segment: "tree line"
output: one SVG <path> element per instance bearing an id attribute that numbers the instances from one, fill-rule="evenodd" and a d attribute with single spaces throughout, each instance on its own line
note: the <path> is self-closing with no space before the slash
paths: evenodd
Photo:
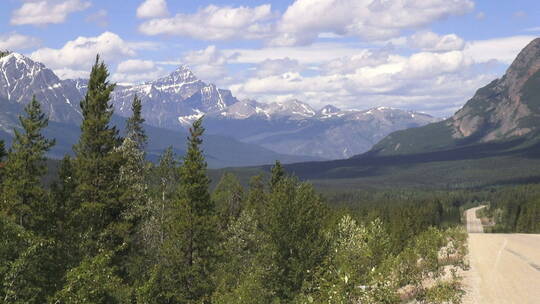
<path id="1" fill-rule="evenodd" d="M 535 184 L 496 188 L 492 190 L 486 200 L 488 204 L 487 208 L 482 212 L 494 221 L 495 226 L 489 227 L 489 231 L 503 233 L 515 232 L 526 233 L 540 233 L 540 185 Z"/>
<path id="2" fill-rule="evenodd" d="M 80 104 L 82 116 L 80 139 L 73 147 L 74 154 L 62 160 L 56 181 L 48 188 L 40 180 L 46 173 L 45 154 L 56 142 L 41 135 L 49 121 L 35 97 L 26 107 L 11 147 L 7 150 L 0 140 L 0 235 L 0 298 L 3 303 L 316 303 L 398 303 L 404 299 L 404 286 L 412 286 L 414 291 L 410 296 L 424 302 L 457 302 L 460 288 L 456 280 L 445 281 L 428 288 L 423 283 L 426 278 L 438 278 L 449 261 L 460 264 L 464 255 L 464 234 L 457 228 L 447 228 L 459 224 L 459 205 L 430 199 L 398 203 L 368 204 L 361 208 L 331 208 L 312 186 L 287 174 L 278 161 L 272 169 L 270 181 L 266 181 L 260 176 L 253 177 L 248 188 L 244 188 L 233 174 L 225 173 L 214 191 L 210 191 L 207 167 L 201 146 L 204 130 L 201 119 L 194 122 L 189 133 L 187 152 L 179 160 L 171 148 L 165 150 L 157 164 L 146 162 L 144 149 L 148 140 L 143 128 L 142 101 L 134 96 L 131 116 L 127 121 L 125 138 L 111 122 L 113 111 L 109 96 L 116 86 L 108 81 L 109 73 L 105 64 L 97 57 L 90 74 L 87 93 Z M 446 259 L 441 259 L 441 251 L 446 253 Z"/>

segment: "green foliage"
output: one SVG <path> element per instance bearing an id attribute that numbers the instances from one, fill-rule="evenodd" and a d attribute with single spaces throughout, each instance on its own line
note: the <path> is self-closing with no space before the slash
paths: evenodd
<path id="1" fill-rule="evenodd" d="M 230 173 L 225 173 L 216 187 L 212 195 L 212 198 L 216 205 L 217 212 L 220 220 L 220 226 L 225 229 L 228 226 L 229 222 L 238 218 L 243 208 L 243 188 L 234 174 Z"/>
<path id="2" fill-rule="evenodd" d="M 259 229 L 254 210 L 248 209 L 241 212 L 239 217 L 230 224 L 225 233 L 222 245 L 223 258 L 216 271 L 217 287 L 212 299 L 212 303 L 270 303 L 272 298 L 272 291 L 268 288 L 267 279 L 269 279 L 269 274 L 275 273 L 271 260 L 273 251 L 269 247 L 269 241 L 267 236 Z"/>
<path id="3" fill-rule="evenodd" d="M 511 232 L 534 233 L 540 233 L 540 185 L 524 185 L 517 187 L 506 187 L 495 189 L 486 200 L 490 202 L 486 212 L 487 216 L 494 220 L 495 226 L 490 229 L 494 232 Z"/>
<path id="4" fill-rule="evenodd" d="M 93 257 L 85 258 L 80 265 L 69 271 L 66 276 L 66 283 L 62 289 L 54 297 L 53 303 L 64 304 L 103 304 L 130 303 L 130 290 L 128 286 L 124 285 L 116 273 L 116 269 L 112 266 L 112 262 L 115 252 L 105 251 Z"/>
<path id="5" fill-rule="evenodd" d="M 10 52 L 12 51 L 5 50 L 0 50 L 0 58 L 4 57 L 12 53 Z"/>
<path id="6" fill-rule="evenodd" d="M 61 260 L 62 254 L 62 250 L 57 242 L 39 237 L 34 235 L 5 217 L 0 217 L 0 234 L 1 238 L 0 249 L 0 297 L 3 303 L 45 303 L 48 297 L 61 287 L 64 267 Z"/>
<path id="7" fill-rule="evenodd" d="M 152 263 L 156 263 L 159 251 L 166 239 L 170 238 L 170 232 L 169 225 L 172 221 L 174 207 L 174 201 L 177 191 L 177 183 L 179 178 L 178 162 L 171 146 L 162 155 L 157 166 L 151 169 L 149 190 L 151 193 L 144 210 L 145 215 L 142 220 L 141 227 L 142 240 L 144 244 L 143 247 L 147 255 L 150 259 Z"/>
<path id="8" fill-rule="evenodd" d="M 83 255 L 90 255 L 95 254 L 101 249 L 107 249 L 111 250 L 123 243 L 126 233 L 122 218 L 124 211 L 128 209 L 119 198 L 122 190 L 118 187 L 119 169 L 122 163 L 122 155 L 116 148 L 120 142 L 116 128 L 109 125 L 113 110 L 109 102 L 111 93 L 115 86 L 107 81 L 109 74 L 105 64 L 99 61 L 98 56 L 90 74 L 87 93 L 81 104 L 81 108 L 83 116 L 80 139 L 74 148 L 75 153 L 74 164 L 77 187 L 74 196 L 77 201 L 78 207 L 74 214 L 82 238 L 81 243 L 81 248 Z"/>
<path id="9" fill-rule="evenodd" d="M 293 298 L 295 293 L 299 291 L 304 281 L 311 279 L 310 271 L 323 260 L 328 248 L 327 240 L 323 237 L 327 214 L 327 210 L 324 206 L 322 199 L 314 190 L 311 185 L 299 182 L 293 178 L 284 178 L 275 184 L 269 197 L 261 221 L 263 231 L 268 235 L 271 248 L 275 251 L 274 260 L 278 273 L 269 284 L 273 284 L 277 297 L 282 299 L 289 300 Z"/>
<path id="10" fill-rule="evenodd" d="M 25 116 L 20 116 L 19 119 L 23 131 L 15 130 L 15 139 L 9 152 L 5 172 L 2 191 L 2 204 L 0 210 L 23 227 L 38 231 L 45 218 L 43 213 L 47 210 L 46 201 L 46 190 L 42 187 L 40 179 L 46 173 L 45 160 L 45 153 L 53 146 L 55 141 L 46 139 L 42 134 L 42 130 L 48 125 L 48 120 L 42 111 L 39 103 L 34 97 L 30 103 L 25 107 Z"/>
<path id="11" fill-rule="evenodd" d="M 425 300 L 427 303 L 448 304 L 457 304 L 461 303 L 461 297 L 466 293 L 461 287 L 461 283 L 455 280 L 448 282 L 441 282 L 426 291 L 425 296 Z"/>
<path id="12" fill-rule="evenodd" d="M 3 182 L 4 172 L 4 168 L 5 164 L 3 162 L 4 159 L 7 154 L 5 149 L 4 142 L 3 140 L 0 140 L 0 186 Z"/>
<path id="13" fill-rule="evenodd" d="M 143 127 L 144 119 L 142 116 L 142 106 L 140 98 L 135 94 L 132 104 L 132 116 L 127 120 L 126 125 L 126 133 L 128 138 L 130 138 L 137 143 L 137 146 L 139 150 L 143 151 L 147 143 L 148 139 Z"/>
<path id="14" fill-rule="evenodd" d="M 278 161 L 276 161 L 274 166 L 272 167 L 271 172 L 270 188 L 272 189 L 284 178 L 285 174 L 285 172 L 280 162 Z"/>
<path id="15" fill-rule="evenodd" d="M 185 287 L 181 289 L 166 291 L 177 293 L 182 302 L 189 302 L 206 301 L 214 290 L 213 281 L 209 279 L 214 271 L 217 256 L 218 226 L 214 203 L 211 199 L 208 187 L 210 182 L 206 174 L 207 166 L 201 148 L 202 141 L 201 137 L 204 131 L 201 118 L 193 123 L 190 133 L 187 152 L 180 168 L 180 180 L 177 197 L 175 201 L 170 224 L 170 236 L 165 242 L 163 248 L 164 262 L 169 263 L 169 269 L 173 269 L 180 285 Z"/>

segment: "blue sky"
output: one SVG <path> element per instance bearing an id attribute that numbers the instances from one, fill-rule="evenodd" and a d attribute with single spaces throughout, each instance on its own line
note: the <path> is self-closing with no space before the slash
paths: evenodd
<path id="1" fill-rule="evenodd" d="M 2 0 L 0 14 L 0 49 L 8 49 L 22 53 L 49 66 L 62 78 L 86 77 L 95 54 L 100 53 L 110 67 L 113 80 L 119 82 L 139 82 L 158 78 L 169 73 L 181 64 L 187 64 L 203 80 L 231 90 L 240 98 L 252 98 L 267 102 L 300 99 L 318 108 L 330 103 L 342 108 L 364 109 L 380 105 L 427 112 L 439 116 L 449 116 L 471 97 L 476 89 L 501 76 L 522 47 L 540 34 L 540 0 L 497 1 L 489 0 L 258 0 L 215 1 L 139 0 L 108 1 L 96 0 Z"/>

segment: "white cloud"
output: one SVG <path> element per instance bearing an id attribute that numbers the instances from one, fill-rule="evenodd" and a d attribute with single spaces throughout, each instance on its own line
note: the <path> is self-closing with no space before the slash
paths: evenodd
<path id="1" fill-rule="evenodd" d="M 302 64 L 319 64 L 333 60 L 336 58 L 347 56 L 351 56 L 356 54 L 360 51 L 357 46 L 353 44 L 335 43 L 317 43 L 307 47 L 302 47 L 298 46 L 292 47 L 269 47 L 258 49 L 227 49 L 222 51 L 228 55 L 237 54 L 234 60 L 231 60 L 232 63 L 259 63 L 267 59 L 274 59 L 289 58 L 297 61 Z"/>
<path id="2" fill-rule="evenodd" d="M 312 43 L 320 33 L 332 33 L 338 35 L 356 36 L 368 40 L 379 40 L 397 37 L 402 30 L 421 27 L 451 15 L 460 15 L 471 11 L 474 7 L 474 3 L 470 0 L 426 0 L 422 1 L 414 0 L 322 0 L 315 1 L 308 0 L 297 0 L 286 10 L 277 26 L 278 35 L 269 43 L 280 46 L 301 45 Z"/>
<path id="3" fill-rule="evenodd" d="M 166 0 L 145 0 L 137 9 L 137 18 L 150 18 L 165 17 L 169 15 Z"/>
<path id="4" fill-rule="evenodd" d="M 286 73 L 291 73 L 303 71 L 304 67 L 296 60 L 291 59 L 287 57 L 286 58 L 276 59 L 267 59 L 263 61 L 256 67 L 255 72 L 256 77 L 268 77 L 274 75 L 280 75 Z"/>
<path id="5" fill-rule="evenodd" d="M 492 60 L 496 60 L 502 63 L 509 64 L 513 61 L 519 52 L 529 43 L 537 37 L 534 36 L 514 36 L 510 37 L 498 38 L 485 40 L 473 41 L 467 43 L 464 50 L 465 54 L 476 62 L 480 63 L 484 62 L 488 62 Z"/>
<path id="6" fill-rule="evenodd" d="M 223 79 L 227 74 L 227 64 L 236 58 L 237 54 L 234 53 L 230 54 L 226 54 L 219 50 L 213 44 L 202 50 L 188 52 L 184 56 L 182 61 L 192 68 L 197 77 L 209 81 L 218 81 L 223 84 Z"/>
<path id="7" fill-rule="evenodd" d="M 385 105 L 409 109 L 423 110 L 442 115 L 448 114 L 470 97 L 475 89 L 488 82 L 492 78 L 470 72 L 474 62 L 466 57 L 461 51 L 441 52 L 422 52 L 413 54 L 407 57 L 388 53 L 387 51 L 359 50 L 358 54 L 333 60 L 322 65 L 319 74 L 306 76 L 299 71 L 289 71 L 279 74 L 256 75 L 230 87 L 240 98 L 247 97 L 258 98 L 264 101 L 271 101 L 295 98 L 306 101 L 316 107 L 331 103 L 346 108 L 358 108 L 362 109 L 380 105 Z"/>
<path id="8" fill-rule="evenodd" d="M 43 63 L 57 72 L 61 78 L 73 77 L 74 74 L 80 74 L 76 77 L 83 77 L 87 75 L 91 66 L 94 62 L 96 54 L 100 54 L 101 58 L 109 65 L 113 64 L 127 57 L 135 56 L 138 48 L 137 43 L 131 43 L 124 40 L 119 36 L 110 32 L 106 32 L 96 37 L 79 37 L 74 40 L 67 42 L 61 49 L 43 48 L 39 49 L 31 53 L 30 57 L 35 60 Z"/>
<path id="9" fill-rule="evenodd" d="M 30 36 L 24 35 L 14 32 L 6 34 L 0 34 L 0 50 L 10 50 L 14 51 L 32 48 L 38 46 L 40 43 L 39 39 Z"/>
<path id="10" fill-rule="evenodd" d="M 159 18 L 150 20 L 140 25 L 139 30 L 146 35 L 158 35 L 163 34 L 190 37 L 203 40 L 224 40 L 236 38 L 249 39 L 257 39 L 266 36 L 270 31 L 270 24 L 264 22 L 273 16 L 270 5 L 262 5 L 251 8 L 242 6 L 234 8 L 232 7 L 222 7 L 211 5 L 201 9 L 194 14 L 178 14 L 171 18 Z"/>
<path id="11" fill-rule="evenodd" d="M 14 11 L 11 18 L 11 24 L 18 25 L 30 24 L 34 25 L 59 24 L 64 22 L 69 14 L 75 12 L 84 10 L 91 6 L 90 1 L 73 0 L 39 0 L 37 1 L 25 2 L 22 6 Z"/>
<path id="12" fill-rule="evenodd" d="M 462 50 L 465 45 L 465 41 L 461 38 L 454 34 L 450 34 L 442 36 L 439 35 L 430 31 L 420 31 L 409 37 L 408 42 L 409 46 L 426 51 L 445 51 Z"/>
<path id="13" fill-rule="evenodd" d="M 131 59 L 120 62 L 117 67 L 117 72 L 123 73 L 130 72 L 138 72 L 151 70 L 155 68 L 155 65 L 153 61 L 147 60 L 134 59 Z"/>
<path id="14" fill-rule="evenodd" d="M 154 80 L 164 76 L 168 73 L 166 70 L 160 67 L 153 67 L 155 68 L 144 71 L 134 72 L 128 72 L 124 73 L 118 72 L 114 73 L 111 77 L 113 81 L 121 83 L 138 83 L 151 80 Z"/>
<path id="15" fill-rule="evenodd" d="M 366 50 L 359 50 L 358 53 L 351 56 L 346 56 L 335 59 L 323 65 L 323 73 L 328 74 L 348 74 L 353 73 L 359 68 L 364 67 L 368 67 L 379 66 L 385 64 L 390 63 L 397 60 L 401 60 L 401 56 L 392 56 L 386 51 L 376 51 L 370 50 L 364 49 Z"/>
<path id="16" fill-rule="evenodd" d="M 486 15 L 484 12 L 478 12 L 475 17 L 476 19 L 481 20 L 485 19 Z"/>

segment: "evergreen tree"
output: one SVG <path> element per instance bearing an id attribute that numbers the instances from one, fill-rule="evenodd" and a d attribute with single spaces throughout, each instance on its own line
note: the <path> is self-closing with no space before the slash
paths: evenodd
<path id="1" fill-rule="evenodd" d="M 143 237 L 145 244 L 145 249 L 154 258 L 153 262 L 156 262 L 158 252 L 161 247 L 170 234 L 168 226 L 172 221 L 171 219 L 173 207 L 173 201 L 177 192 L 177 186 L 179 178 L 178 162 L 171 146 L 164 151 L 160 158 L 159 163 L 153 170 L 152 197 L 149 201 L 145 211 L 146 215 L 143 224 Z"/>
<path id="2" fill-rule="evenodd" d="M 210 199 L 209 186 L 210 181 L 206 174 L 207 167 L 201 147 L 204 129 L 201 118 L 193 123 L 188 140 L 188 149 L 180 169 L 180 181 L 171 230 L 172 235 L 166 246 L 166 254 L 175 261 L 180 282 L 178 282 L 182 289 L 177 291 L 181 293 L 183 300 L 188 303 L 197 302 L 207 302 L 213 290 L 213 284 L 211 277 L 215 265 L 217 238 L 217 223 L 214 202 Z"/>
<path id="3" fill-rule="evenodd" d="M 126 235 L 125 226 L 122 221 L 123 213 L 127 208 L 119 198 L 122 192 L 118 185 L 120 167 L 122 163 L 122 155 L 116 148 L 120 142 L 117 129 L 109 125 L 113 111 L 112 105 L 109 104 L 110 95 L 116 85 L 109 83 L 107 79 L 109 75 L 106 65 L 97 58 L 92 68 L 85 98 L 80 102 L 83 118 L 79 142 L 74 147 L 75 155 L 74 164 L 77 186 L 74 195 L 78 205 L 75 215 L 81 238 L 81 248 L 85 255 L 97 253 L 98 249 L 112 249 L 122 243 Z"/>
<path id="4" fill-rule="evenodd" d="M 274 166 L 272 167 L 271 172 L 270 189 L 274 189 L 279 182 L 284 178 L 285 174 L 285 172 L 280 162 L 281 161 L 276 161 Z"/>
<path id="5" fill-rule="evenodd" d="M 327 216 L 327 211 L 320 196 L 316 194 L 312 186 L 299 182 L 295 179 L 287 177 L 276 183 L 269 196 L 267 205 L 264 212 L 262 226 L 264 231 L 269 237 L 271 247 L 275 252 L 274 263 L 278 269 L 270 283 L 279 299 L 283 299 L 287 302 L 292 300 L 305 281 L 310 281 L 314 268 L 321 263 L 327 252 L 328 245 L 323 235 Z"/>
<path id="6" fill-rule="evenodd" d="M 145 120 L 142 116 L 142 106 L 140 98 L 135 94 L 132 104 L 132 116 L 127 120 L 126 127 L 126 133 L 128 138 L 130 138 L 137 143 L 137 146 L 139 150 L 143 151 L 147 143 L 148 138 L 144 130 L 143 124 Z"/>
<path id="7" fill-rule="evenodd" d="M 243 207 L 243 188 L 238 179 L 234 174 L 227 172 L 222 177 L 212 195 L 212 198 L 216 204 L 216 208 L 218 213 L 221 227 L 226 228 L 230 221 L 234 221 L 239 217 Z"/>
<path id="8" fill-rule="evenodd" d="M 4 213 L 21 226 L 37 231 L 43 227 L 39 227 L 45 219 L 44 214 L 48 207 L 46 206 L 46 191 L 41 184 L 41 178 L 46 172 L 45 157 L 45 153 L 54 145 L 55 141 L 46 139 L 41 132 L 48 124 L 48 119 L 42 111 L 39 103 L 34 97 L 30 103 L 25 107 L 25 115 L 19 117 L 22 128 L 22 132 L 16 129 L 15 132 L 15 139 L 11 149 L 8 154 L 7 163 L 5 169 L 5 179 L 3 184 L 1 209 Z"/>
<path id="9" fill-rule="evenodd" d="M 93 257 L 89 258 L 85 258 L 79 266 L 69 271 L 66 275 L 66 283 L 63 288 L 56 294 L 51 302 L 61 304 L 119 304 L 130 303 L 130 288 L 123 283 L 121 279 L 117 276 L 113 261 L 115 255 L 114 252 L 105 251 Z"/>

